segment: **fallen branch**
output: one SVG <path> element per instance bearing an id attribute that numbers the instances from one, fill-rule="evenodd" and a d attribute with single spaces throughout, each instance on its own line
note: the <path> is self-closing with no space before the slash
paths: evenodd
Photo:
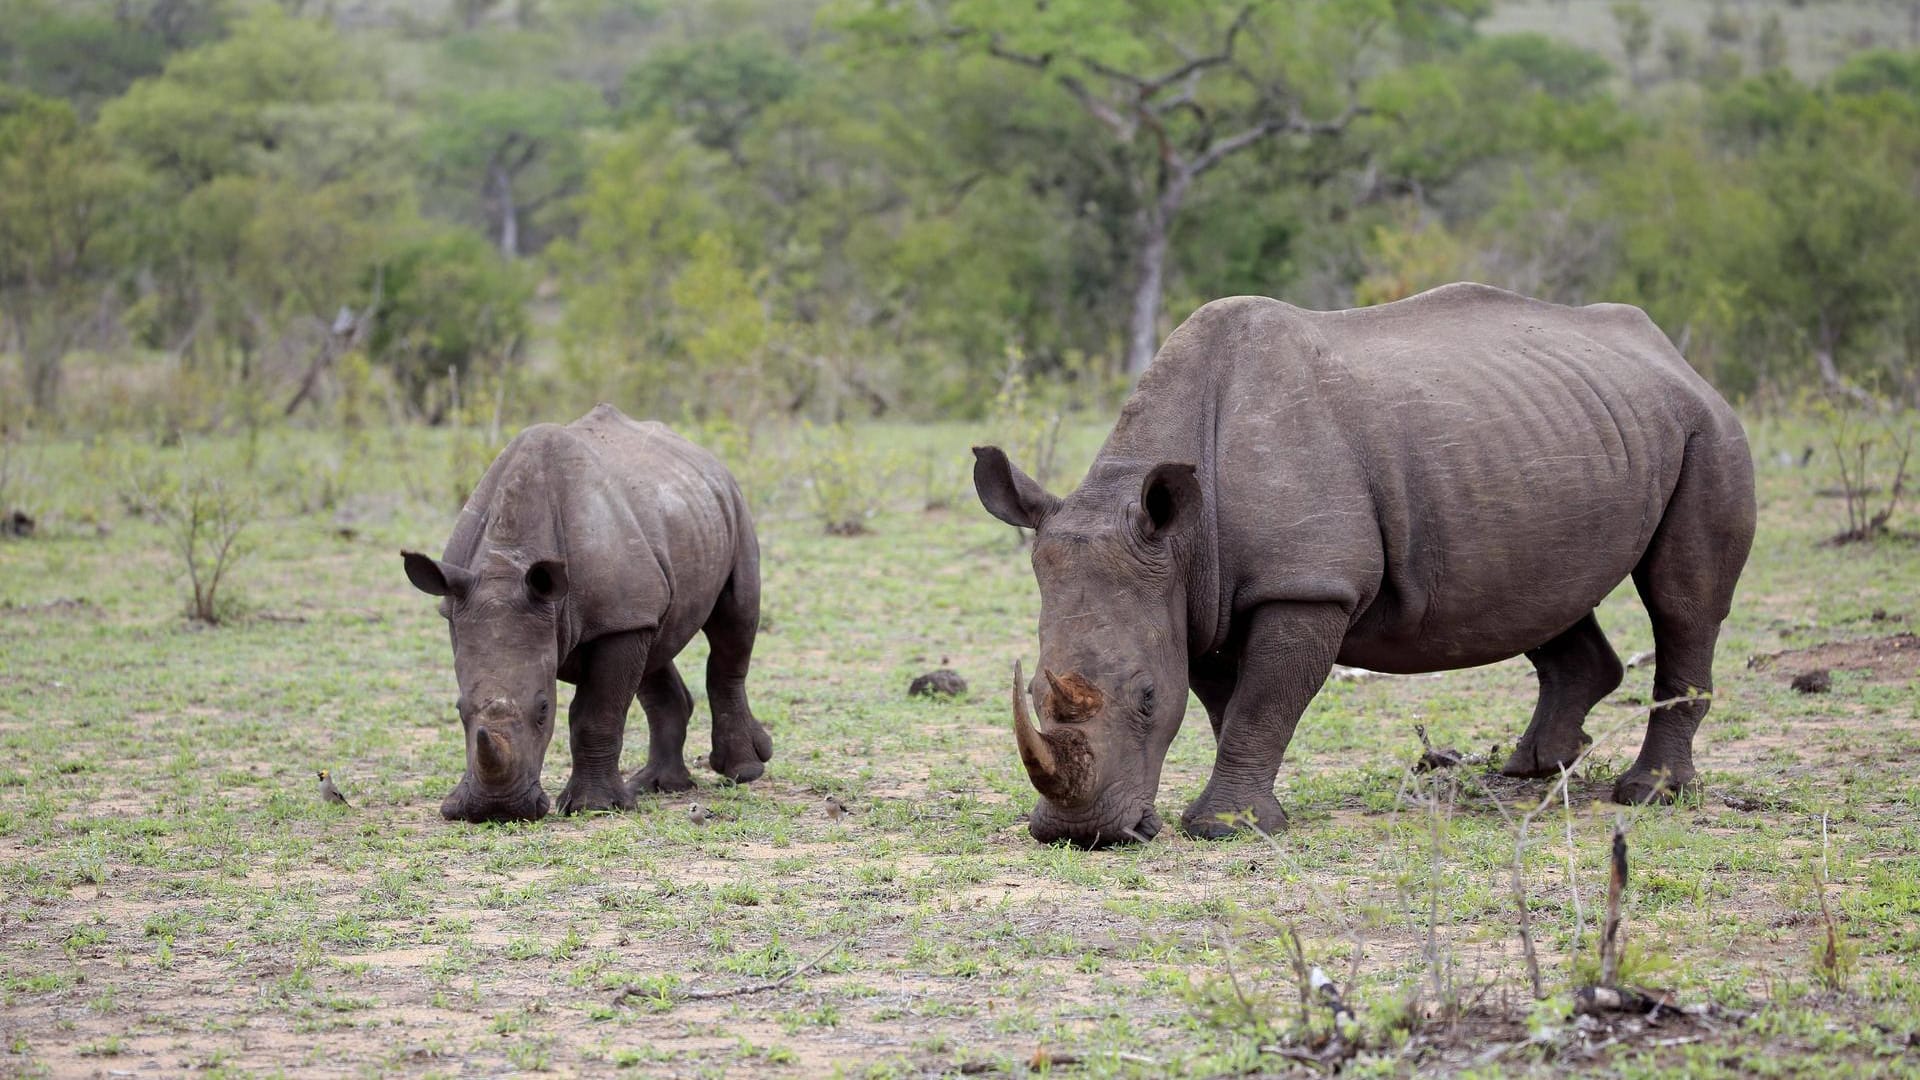
<path id="1" fill-rule="evenodd" d="M 1045 1069 L 1086 1064 L 1090 1059 L 1069 1053 L 1050 1051 L 1041 1046 L 1025 1063 L 1029 1071 L 1038 1072 Z M 979 1075 L 1004 1071 L 1003 1066 L 995 1061 L 980 1060 L 961 1063 L 955 1069 L 963 1075 Z M 1150 1056 L 1120 1051 L 1107 1051 L 1098 1057 L 1110 1057 L 1119 1061 L 1155 1068 L 1161 1067 L 1162 1062 Z"/>
<path id="2" fill-rule="evenodd" d="M 835 941 L 830 947 L 806 962 L 796 967 L 777 979 L 716 990 L 673 990 L 670 995 L 675 1001 L 697 1001 L 723 999 L 778 990 L 813 968 L 837 951 L 852 937 L 851 933 Z M 614 998 L 614 1004 L 619 1005 L 632 996 L 644 996 L 645 990 L 627 983 Z"/>
<path id="3" fill-rule="evenodd" d="M 1593 986 L 1579 989 L 1575 994 L 1574 1007 L 1575 1014 L 1598 1015 L 1610 1013 L 1648 1014 L 1660 1009 L 1679 1011 L 1671 995 L 1665 992 L 1650 992 L 1631 988 L 1607 986 Z"/>

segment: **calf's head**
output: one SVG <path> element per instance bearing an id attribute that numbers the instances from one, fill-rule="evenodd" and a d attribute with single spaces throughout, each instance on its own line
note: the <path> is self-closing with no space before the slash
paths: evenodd
<path id="1" fill-rule="evenodd" d="M 993 447 L 976 447 L 975 488 L 988 511 L 1007 523 L 1035 530 L 1031 558 L 1041 597 L 1039 674 L 1024 686 L 1016 664 L 1013 706 L 1016 737 L 1023 762 L 1041 798 L 1029 822 L 1033 837 L 1047 843 L 1061 838 L 1089 848 L 1152 838 L 1162 825 L 1152 808 L 1166 751 L 1183 719 L 1187 695 L 1187 575 L 1202 494 L 1192 464 L 1163 463 L 1141 472 L 1115 469 L 1092 476 L 1064 501 L 1048 493 Z"/>
<path id="2" fill-rule="evenodd" d="M 540 819 L 551 805 L 539 782 L 545 753 L 552 735 L 558 657 L 554 623 L 568 588 L 566 565 L 557 560 L 542 560 L 523 567 L 491 562 L 478 572 L 412 552 L 402 552 L 407 576 L 419 590 L 442 599 L 441 612 L 449 623 L 459 695 L 458 709 L 465 734 L 467 768 L 464 776 L 440 807 L 444 818 L 471 821 Z"/>

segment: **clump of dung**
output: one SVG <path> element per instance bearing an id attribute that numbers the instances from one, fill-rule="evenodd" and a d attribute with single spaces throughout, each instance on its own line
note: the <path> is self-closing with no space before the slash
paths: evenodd
<path id="1" fill-rule="evenodd" d="M 1826 669 L 1818 669 L 1796 675 L 1791 682 L 1791 689 L 1804 694 L 1821 694 L 1830 692 L 1832 686 L 1830 672 Z"/>
<path id="2" fill-rule="evenodd" d="M 939 695 L 958 697 L 966 695 L 968 688 L 966 681 L 956 672 L 950 669 L 942 668 L 919 676 L 912 680 L 908 692 L 909 696 L 923 696 L 928 697 Z"/>

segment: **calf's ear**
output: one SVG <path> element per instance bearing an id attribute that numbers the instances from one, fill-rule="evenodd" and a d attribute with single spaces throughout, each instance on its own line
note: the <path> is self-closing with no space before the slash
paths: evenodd
<path id="1" fill-rule="evenodd" d="M 1061 500 L 1048 492 L 1013 464 L 999 447 L 977 446 L 972 449 L 975 455 L 974 482 L 978 496 L 986 509 L 1003 522 L 1019 527 L 1037 529 L 1043 519 L 1057 508 Z"/>
<path id="2" fill-rule="evenodd" d="M 473 582 L 473 574 L 464 568 L 436 560 L 418 552 L 402 551 L 407 576 L 414 586 L 423 592 L 436 597 L 453 596 L 457 598 L 466 595 Z"/>
<path id="3" fill-rule="evenodd" d="M 566 596 L 570 585 L 566 563 L 560 560 L 541 560 L 532 564 L 525 573 L 525 582 L 528 594 L 535 601 L 554 604 Z"/>
<path id="4" fill-rule="evenodd" d="M 1139 500 L 1139 518 L 1141 531 L 1149 538 L 1162 537 L 1187 526 L 1196 516 L 1200 508 L 1202 495 L 1194 464 L 1167 462 L 1154 467 L 1144 479 Z"/>

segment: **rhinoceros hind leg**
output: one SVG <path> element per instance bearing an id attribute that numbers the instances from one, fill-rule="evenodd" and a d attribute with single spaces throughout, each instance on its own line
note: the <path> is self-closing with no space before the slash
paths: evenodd
<path id="1" fill-rule="evenodd" d="M 648 763 L 633 775 L 630 788 L 634 796 L 662 792 L 681 792 L 693 789 L 695 785 L 684 760 L 684 746 L 689 722 L 694 709 L 692 697 L 674 663 L 670 661 L 644 677 L 637 693 L 649 724 Z"/>
<path id="2" fill-rule="evenodd" d="M 560 814 L 609 809 L 631 809 L 635 801 L 618 772 L 626 718 L 644 667 L 650 635 L 632 632 L 610 635 L 581 645 L 580 675 L 569 714 L 569 737 L 573 760 L 571 775 L 556 804 Z"/>
<path id="3" fill-rule="evenodd" d="M 1571 627 L 1538 648 L 1528 651 L 1525 656 L 1535 665 L 1539 684 L 1539 697 L 1530 724 L 1501 770 L 1505 775 L 1520 777 L 1553 776 L 1563 767 L 1570 767 L 1591 741 L 1584 729 L 1584 719 L 1591 708 L 1615 689 L 1622 680 L 1623 668 L 1591 611 Z"/>
<path id="4" fill-rule="evenodd" d="M 764 763 L 772 758 L 771 736 L 753 715 L 744 690 L 758 627 L 759 613 L 759 585 L 757 555 L 750 552 L 736 562 L 734 573 L 703 629 L 711 649 L 707 667 L 707 691 L 712 714 L 712 750 L 708 762 L 715 772 L 737 783 L 751 782 L 764 774 Z"/>
<path id="5" fill-rule="evenodd" d="M 1709 708 L 1712 688 L 1712 656 L 1718 625 L 1710 622 L 1703 631 L 1667 626 L 1663 633 L 1662 620 L 1655 618 L 1656 666 L 1653 695 L 1656 702 L 1671 702 L 1651 712 L 1641 751 L 1632 767 L 1617 779 L 1611 795 L 1614 802 L 1629 804 L 1670 801 L 1695 783 L 1696 773 L 1692 758 L 1692 738 Z"/>
<path id="6" fill-rule="evenodd" d="M 1691 748 L 1694 734 L 1708 710 L 1713 683 L 1712 660 L 1720 626 L 1729 613 L 1735 586 L 1750 549 L 1754 526 L 1751 463 L 1743 440 L 1714 445 L 1697 439 L 1689 442 L 1680 480 L 1647 552 L 1632 577 L 1651 618 L 1655 647 L 1654 701 L 1665 704 L 1651 712 L 1643 745 L 1634 765 L 1616 781 L 1611 797 L 1618 803 L 1669 801 L 1696 782 Z"/>

